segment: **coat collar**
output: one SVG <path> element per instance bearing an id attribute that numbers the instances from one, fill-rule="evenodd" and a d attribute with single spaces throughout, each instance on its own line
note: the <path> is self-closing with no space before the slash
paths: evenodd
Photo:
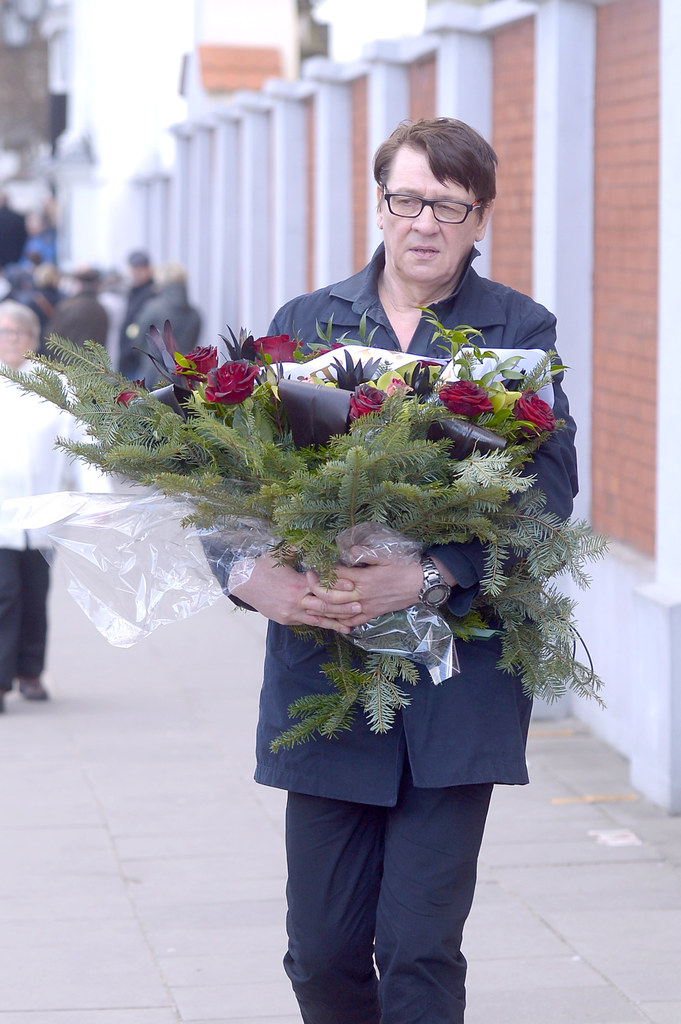
<path id="1" fill-rule="evenodd" d="M 481 253 L 473 246 L 464 271 L 454 291 L 431 307 L 436 316 L 444 322 L 454 315 L 458 323 L 474 325 L 480 329 L 494 325 L 505 325 L 507 317 L 503 304 L 495 292 L 490 292 L 486 279 L 480 278 L 473 268 L 472 263 Z M 359 317 L 366 313 L 377 322 L 387 323 L 387 318 L 378 296 L 378 277 L 385 264 L 385 249 L 381 242 L 368 265 L 351 277 L 332 286 L 329 295 L 350 304 L 353 314 Z M 340 309 L 333 309 L 334 323 L 342 324 Z"/>

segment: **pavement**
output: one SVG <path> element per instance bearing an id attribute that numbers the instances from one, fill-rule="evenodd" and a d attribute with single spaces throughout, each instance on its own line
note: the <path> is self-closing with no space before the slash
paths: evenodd
<path id="1" fill-rule="evenodd" d="M 53 577 L 47 703 L 30 703 L 12 693 L 0 722 L 0 986 L 0 1024 L 292 1024 L 301 1020 L 280 962 L 285 948 L 283 794 L 253 783 L 253 745 L 264 634 L 259 616 L 236 611 L 225 598 L 184 622 L 161 628 L 129 649 L 109 646 L 66 593 L 58 565 Z M 630 788 L 626 762 L 575 719 L 536 720 L 529 744 L 531 786 L 497 788 L 482 853 L 478 891 L 464 939 L 469 968 L 467 1024 L 679 1024 L 681 1020 L 681 817 L 672 817 Z"/>

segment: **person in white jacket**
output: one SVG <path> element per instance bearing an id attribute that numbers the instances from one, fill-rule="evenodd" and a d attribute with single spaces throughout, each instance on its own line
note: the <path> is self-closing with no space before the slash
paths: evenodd
<path id="1" fill-rule="evenodd" d="M 74 438 L 83 436 L 82 428 L 71 415 L 21 388 L 5 378 L 0 377 L 0 435 L 3 439 L 3 453 L 0 462 L 0 505 L 5 499 L 31 496 L 65 490 L 100 491 L 109 489 L 105 478 L 95 469 L 72 459 L 55 445 L 57 437 Z M 0 712 L 4 711 L 4 698 L 16 682 L 23 697 L 32 701 L 45 701 L 49 696 L 42 679 L 45 663 L 47 639 L 47 603 L 50 567 L 41 549 L 31 546 L 31 537 L 19 528 L 0 524 Z M 37 350 L 40 339 L 40 321 L 30 308 L 12 300 L 0 301 L 0 363 L 14 369 L 30 369 L 26 354 Z"/>

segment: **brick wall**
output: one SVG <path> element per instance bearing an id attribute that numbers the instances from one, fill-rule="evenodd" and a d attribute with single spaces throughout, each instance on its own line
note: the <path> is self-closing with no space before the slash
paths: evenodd
<path id="1" fill-rule="evenodd" d="M 492 277 L 529 295 L 532 287 L 532 200 L 533 178 L 534 34 L 534 22 L 531 18 L 502 29 L 493 38 L 493 145 L 499 158 L 496 205 L 493 219 L 492 242 Z"/>
<path id="2" fill-rule="evenodd" d="M 367 248 L 367 190 L 371 175 L 370 161 L 373 155 L 368 153 L 367 134 L 367 78 L 363 76 L 353 81 L 351 98 L 353 134 L 352 163 L 353 229 L 353 271 L 358 271 L 366 264 Z"/>
<path id="3" fill-rule="evenodd" d="M 654 554 L 655 535 L 656 355 L 658 267 L 658 48 L 659 16 L 657 0 L 622 0 L 597 10 L 597 37 L 595 136 L 593 427 L 593 522 L 595 527 L 649 555 Z"/>
<path id="4" fill-rule="evenodd" d="M 436 64 L 434 56 L 410 64 L 409 72 L 409 92 L 410 98 L 409 115 L 410 119 L 415 120 L 422 118 L 431 118 L 436 116 Z"/>

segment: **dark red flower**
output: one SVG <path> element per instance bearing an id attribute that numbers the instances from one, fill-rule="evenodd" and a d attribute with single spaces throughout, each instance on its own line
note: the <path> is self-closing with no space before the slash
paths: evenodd
<path id="1" fill-rule="evenodd" d="M 369 384 L 365 383 L 355 388 L 350 398 L 350 405 L 349 420 L 351 422 L 363 416 L 374 412 L 379 411 L 386 397 L 385 393 Z"/>
<path id="2" fill-rule="evenodd" d="M 137 393 L 134 391 L 123 391 L 117 396 L 116 401 L 119 404 L 121 404 L 127 407 L 133 399 L 137 397 Z"/>
<path id="3" fill-rule="evenodd" d="M 299 343 L 295 338 L 293 339 L 288 335 L 281 335 L 279 336 L 267 336 L 256 339 L 254 343 L 257 356 L 263 361 L 265 356 L 270 356 L 273 363 L 286 362 L 294 361 L 294 353 Z"/>
<path id="4" fill-rule="evenodd" d="M 260 368 L 245 361 L 229 361 L 208 372 L 208 380 L 205 392 L 205 397 L 208 402 L 228 405 L 239 404 L 252 394 Z"/>
<path id="5" fill-rule="evenodd" d="M 493 407 L 485 388 L 471 381 L 466 380 L 444 384 L 439 391 L 439 398 L 450 412 L 469 417 L 474 417 L 480 414 L 493 411 Z"/>
<path id="6" fill-rule="evenodd" d="M 523 429 L 528 433 L 540 433 L 553 431 L 555 427 L 555 418 L 550 406 L 531 391 L 525 391 L 517 400 L 514 405 L 514 417 L 531 425 Z"/>
<path id="7" fill-rule="evenodd" d="M 199 346 L 180 358 L 178 362 L 178 353 L 175 354 L 176 372 L 181 374 L 191 380 L 204 380 L 210 370 L 217 368 L 218 362 L 217 347 Z M 185 362 L 192 365 L 187 366 Z"/>

